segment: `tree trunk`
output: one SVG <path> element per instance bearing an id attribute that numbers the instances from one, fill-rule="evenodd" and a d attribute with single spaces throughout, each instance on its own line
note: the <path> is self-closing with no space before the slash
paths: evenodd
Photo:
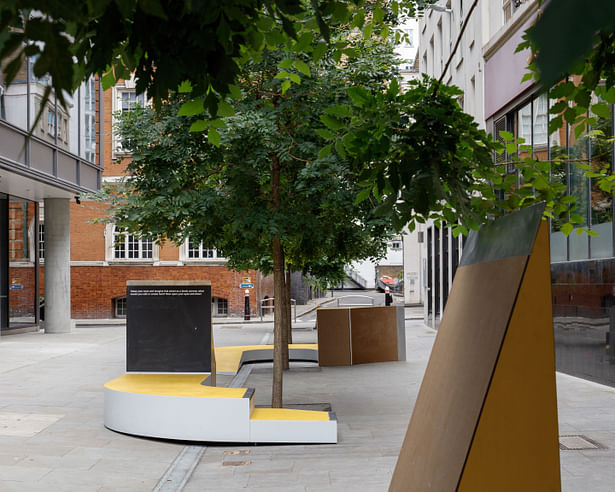
<path id="1" fill-rule="evenodd" d="M 280 312 L 282 328 L 282 361 L 283 369 L 285 370 L 289 369 L 289 355 L 288 348 L 289 338 L 288 338 L 290 319 L 288 315 L 288 306 L 290 302 L 287 292 L 288 291 L 287 287 L 286 268 L 283 266 L 283 278 L 282 295 L 280 305 Z"/>
<path id="2" fill-rule="evenodd" d="M 288 266 L 286 274 L 286 283 L 285 283 L 287 299 L 287 312 L 288 322 L 287 341 L 288 345 L 293 343 L 292 334 L 292 323 L 293 319 L 292 315 L 291 294 L 291 274 L 292 272 L 290 266 Z"/>
<path id="3" fill-rule="evenodd" d="M 283 248 L 277 236 L 273 240 L 272 246 L 273 254 L 274 294 L 274 328 L 273 371 L 272 404 L 272 408 L 281 408 L 283 404 L 283 371 L 284 367 L 283 354 L 283 335 L 285 328 L 283 324 L 284 318 L 283 314 L 284 308 L 283 304 L 284 292 L 284 277 L 285 275 L 283 257 Z"/>
<path id="4" fill-rule="evenodd" d="M 284 308 L 283 297 L 284 299 L 285 268 L 284 251 L 278 235 L 273 238 L 272 245 L 274 283 L 274 327 L 273 372 L 272 395 L 272 408 L 281 408 L 283 404 L 283 332 L 284 328 L 283 321 L 284 316 L 282 314 Z M 280 205 L 280 162 L 277 157 L 273 157 L 272 162 L 272 207 L 277 209 Z"/>

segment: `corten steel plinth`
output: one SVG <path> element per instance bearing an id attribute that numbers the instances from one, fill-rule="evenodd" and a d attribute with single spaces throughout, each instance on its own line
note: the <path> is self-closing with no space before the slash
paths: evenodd
<path id="1" fill-rule="evenodd" d="M 365 363 L 396 361 L 402 361 L 406 359 L 405 344 L 404 306 L 377 306 L 375 307 L 352 307 L 324 308 L 319 309 L 317 313 L 318 345 L 319 366 L 342 366 Z"/>
<path id="2" fill-rule="evenodd" d="M 469 236 L 453 285 L 390 486 L 390 491 L 457 491 L 540 492 L 561 490 L 550 278 L 549 236 L 547 223 L 542 221 L 543 204 L 502 218 Z"/>

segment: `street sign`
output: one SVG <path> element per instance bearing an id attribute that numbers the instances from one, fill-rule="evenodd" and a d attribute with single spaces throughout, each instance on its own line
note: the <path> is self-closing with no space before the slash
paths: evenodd
<path id="1" fill-rule="evenodd" d="M 241 285 L 240 283 L 240 288 L 245 289 L 250 289 L 254 288 L 254 284 L 252 283 L 242 283 Z"/>
<path id="2" fill-rule="evenodd" d="M 242 279 L 242 283 L 247 284 L 253 283 L 251 281 L 251 277 L 243 277 Z"/>

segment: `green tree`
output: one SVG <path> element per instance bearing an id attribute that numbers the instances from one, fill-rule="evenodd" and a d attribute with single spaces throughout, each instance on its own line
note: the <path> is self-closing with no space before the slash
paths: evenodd
<path id="1" fill-rule="evenodd" d="M 216 116 L 218 99 L 230 92 L 240 72 L 243 63 L 267 49 L 276 49 L 281 46 L 299 54 L 306 53 L 317 59 L 331 39 L 331 31 L 343 26 L 352 26 L 362 30 L 368 39 L 375 30 L 387 27 L 382 37 L 387 37 L 389 28 L 385 21 L 385 11 L 413 15 L 432 0 L 403 0 L 367 2 L 363 0 L 217 0 L 205 2 L 174 0 L 86 0 L 75 2 L 60 0 L 15 0 L 0 3 L 0 62 L 6 83 L 11 82 L 27 56 L 37 56 L 32 70 L 37 77 L 51 76 L 52 83 L 46 95 L 53 89 L 60 102 L 64 104 L 63 91 L 72 92 L 82 82 L 96 74 L 102 77 L 105 89 L 134 72 L 138 94 L 146 91 L 157 105 L 171 92 L 188 82 L 194 97 L 202 98 L 211 115 Z M 348 56 L 346 41 L 340 38 L 333 44 L 337 52 Z M 320 44 L 311 43 L 318 38 L 323 39 Z"/>
<path id="2" fill-rule="evenodd" d="M 391 46 L 375 41 L 358 41 L 354 43 L 355 57 L 352 68 L 326 52 L 318 63 L 294 58 L 292 53 L 265 50 L 259 60 L 246 63 L 239 82 L 241 93 L 234 102 L 221 104 L 220 121 L 206 133 L 190 131 L 201 124 L 199 108 L 185 103 L 185 96 L 175 95 L 158 109 L 142 109 L 122 115 L 118 128 L 123 147 L 133 154 L 127 169 L 130 175 L 123 188 L 107 190 L 101 197 L 111 203 L 109 220 L 130 231 L 180 243 L 188 239 L 221 249 L 229 260 L 229 267 L 238 269 L 257 268 L 274 274 L 274 380 L 272 406 L 281 406 L 284 359 L 290 327 L 289 272 L 291 268 L 321 279 L 340 278 L 344 267 L 349 261 L 382 255 L 391 230 L 386 219 L 373 215 L 374 207 L 369 201 L 355 202 L 359 187 L 359 175 L 342 155 L 321 151 L 332 134 L 322 123 L 332 123 L 339 113 L 347 111 L 347 86 L 358 83 L 378 93 L 395 74 L 396 66 Z M 287 82 L 300 74 L 304 75 L 300 84 Z"/>

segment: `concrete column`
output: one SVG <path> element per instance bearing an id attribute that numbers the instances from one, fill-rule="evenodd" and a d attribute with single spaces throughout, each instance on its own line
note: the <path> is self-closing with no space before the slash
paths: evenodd
<path id="1" fill-rule="evenodd" d="M 44 325 L 46 333 L 62 333 L 71 331 L 70 294 L 70 200 L 61 198 L 47 198 L 44 202 L 45 250 L 45 275 L 44 279 L 45 289 L 45 316 Z"/>

